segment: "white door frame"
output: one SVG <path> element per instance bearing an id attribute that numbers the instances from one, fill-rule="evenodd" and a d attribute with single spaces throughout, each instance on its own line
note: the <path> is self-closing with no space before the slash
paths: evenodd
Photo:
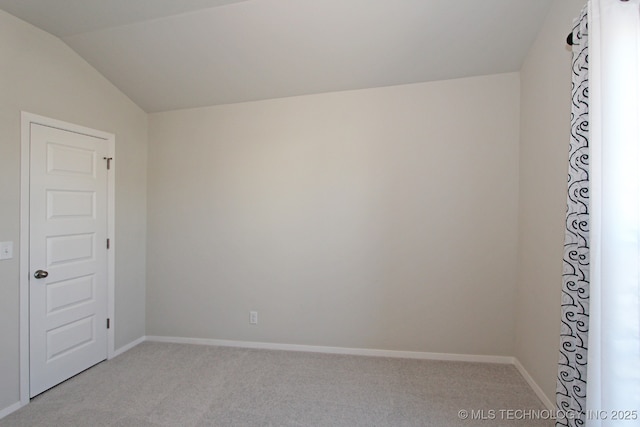
<path id="1" fill-rule="evenodd" d="M 20 220 L 20 243 L 19 306 L 20 350 L 20 401 L 22 406 L 29 402 L 29 320 L 29 252 L 30 212 L 29 208 L 30 184 L 30 125 L 33 123 L 100 138 L 107 142 L 108 152 L 108 157 L 114 158 L 115 152 L 115 134 L 104 132 L 22 111 L 21 116 L 21 183 Z M 114 242 L 115 228 L 115 162 L 111 162 L 111 169 L 107 179 L 108 184 L 107 197 L 107 236 L 110 240 L 110 248 L 107 252 L 107 313 L 110 320 L 110 327 L 107 332 L 107 359 L 114 357 L 115 304 L 115 246 Z"/>

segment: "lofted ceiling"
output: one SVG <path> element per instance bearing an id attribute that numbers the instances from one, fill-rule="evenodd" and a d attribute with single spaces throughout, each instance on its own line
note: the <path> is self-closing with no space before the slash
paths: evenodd
<path id="1" fill-rule="evenodd" d="M 0 0 L 1 9 L 59 37 L 148 113 L 152 112 L 326 92 L 422 82 L 518 71 L 550 8 L 551 0 Z"/>

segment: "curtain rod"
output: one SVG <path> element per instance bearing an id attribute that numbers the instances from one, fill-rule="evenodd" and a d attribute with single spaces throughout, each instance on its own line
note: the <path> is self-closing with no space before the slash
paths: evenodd
<path id="1" fill-rule="evenodd" d="M 568 45 L 572 46 L 574 45 L 573 38 L 573 32 L 572 32 L 570 33 L 569 33 L 566 39 L 566 41 Z M 622 2 L 627 2 L 630 0 L 619 0 Z"/>

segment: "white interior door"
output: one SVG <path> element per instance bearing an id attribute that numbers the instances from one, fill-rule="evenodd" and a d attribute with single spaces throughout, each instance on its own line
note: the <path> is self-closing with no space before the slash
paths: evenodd
<path id="1" fill-rule="evenodd" d="M 106 161 L 108 146 L 104 139 L 31 123 L 30 129 L 30 236 L 29 262 L 30 268 L 29 293 L 30 397 L 34 396 L 107 358 L 107 170 Z"/>

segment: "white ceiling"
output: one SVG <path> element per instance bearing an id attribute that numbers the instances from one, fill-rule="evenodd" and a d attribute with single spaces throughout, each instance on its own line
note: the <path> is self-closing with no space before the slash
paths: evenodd
<path id="1" fill-rule="evenodd" d="M 403 84 L 515 71 L 519 69 L 549 9 L 551 0 L 0 0 L 0 8 L 60 37 L 141 107 L 150 112 L 326 92 Z"/>

